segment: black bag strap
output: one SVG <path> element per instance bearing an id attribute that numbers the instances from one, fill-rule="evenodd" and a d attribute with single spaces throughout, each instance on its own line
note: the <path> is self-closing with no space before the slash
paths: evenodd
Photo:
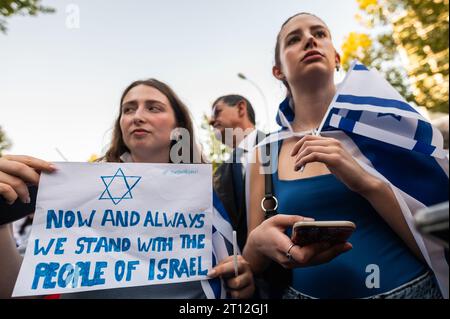
<path id="1" fill-rule="evenodd" d="M 279 264 L 275 262 L 271 262 L 268 268 L 262 273 L 263 281 L 258 282 L 258 284 L 263 286 L 262 290 L 267 294 L 269 299 L 278 299 L 282 298 L 284 291 L 289 286 L 292 281 L 292 271 L 285 269 Z M 261 206 L 265 214 L 265 219 L 271 218 L 277 214 L 278 205 L 278 201 L 273 192 L 273 183 L 271 147 L 270 142 L 264 146 L 266 155 L 269 160 L 261 164 L 266 168 L 265 172 L 265 194 L 263 200 L 262 198 Z"/>
<path id="2" fill-rule="evenodd" d="M 271 149 L 271 145 L 272 144 L 268 143 L 264 145 L 265 150 L 265 154 L 268 160 L 261 164 L 267 169 L 264 170 L 265 184 L 265 193 L 264 197 L 261 202 L 261 207 L 265 214 L 265 219 L 272 217 L 277 214 L 278 202 L 277 198 L 273 195 L 272 162 Z M 267 137 L 270 135 L 268 134 L 265 136 Z"/>

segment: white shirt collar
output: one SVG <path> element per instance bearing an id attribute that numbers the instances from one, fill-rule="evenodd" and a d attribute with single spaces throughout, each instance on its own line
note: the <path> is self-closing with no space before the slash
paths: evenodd
<path id="1" fill-rule="evenodd" d="M 134 162 L 130 153 L 128 152 L 123 153 L 120 157 L 120 160 L 122 160 L 122 162 L 126 163 L 130 163 Z"/>

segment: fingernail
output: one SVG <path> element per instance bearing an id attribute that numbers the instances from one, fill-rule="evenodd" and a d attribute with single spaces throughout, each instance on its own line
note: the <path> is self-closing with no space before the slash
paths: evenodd
<path id="1" fill-rule="evenodd" d="M 315 219 L 314 218 L 304 217 L 304 221 L 315 221 Z"/>
<path id="2" fill-rule="evenodd" d="M 50 169 L 54 171 L 58 169 L 57 168 L 54 164 L 49 164 Z"/>
<path id="3" fill-rule="evenodd" d="M 7 201 L 8 206 L 9 205 L 11 205 L 16 201 L 14 200 L 10 200 L 12 201 Z"/>
<path id="4" fill-rule="evenodd" d="M 213 270 L 210 270 L 207 274 L 208 277 L 214 277 L 216 274 L 216 270 L 212 269 Z"/>
<path id="5" fill-rule="evenodd" d="M 31 202 L 31 200 L 29 196 L 25 199 L 24 203 L 26 204 L 30 204 Z"/>

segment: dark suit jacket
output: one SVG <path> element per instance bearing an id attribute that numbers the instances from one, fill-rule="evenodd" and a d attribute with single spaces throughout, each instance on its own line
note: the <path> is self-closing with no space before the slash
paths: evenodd
<path id="1" fill-rule="evenodd" d="M 218 196 L 222 202 L 230 217 L 233 228 L 237 233 L 237 238 L 238 244 L 242 252 L 247 236 L 247 220 L 246 207 L 245 184 L 245 178 L 239 182 L 242 183 L 244 192 L 242 195 L 242 201 L 239 202 L 234 188 L 234 184 L 233 163 L 222 163 L 217 169 L 213 177 L 213 186 Z M 257 134 L 256 145 L 267 136 L 262 132 L 257 130 Z"/>

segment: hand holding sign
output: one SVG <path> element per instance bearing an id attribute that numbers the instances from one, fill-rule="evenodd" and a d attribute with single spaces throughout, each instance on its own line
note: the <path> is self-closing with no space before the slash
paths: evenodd
<path id="1" fill-rule="evenodd" d="M 13 296 L 21 296 L 60 293 L 180 282 L 207 279 L 206 274 L 212 263 L 211 224 L 212 204 L 211 167 L 207 165 L 139 164 L 99 163 L 95 164 L 59 163 L 57 173 L 42 176 L 37 202 L 33 228 L 25 256 L 14 291 Z M 172 192 L 171 197 L 176 199 L 176 194 L 184 193 L 184 199 L 169 202 L 159 195 L 158 185 L 164 185 L 163 189 Z"/>

